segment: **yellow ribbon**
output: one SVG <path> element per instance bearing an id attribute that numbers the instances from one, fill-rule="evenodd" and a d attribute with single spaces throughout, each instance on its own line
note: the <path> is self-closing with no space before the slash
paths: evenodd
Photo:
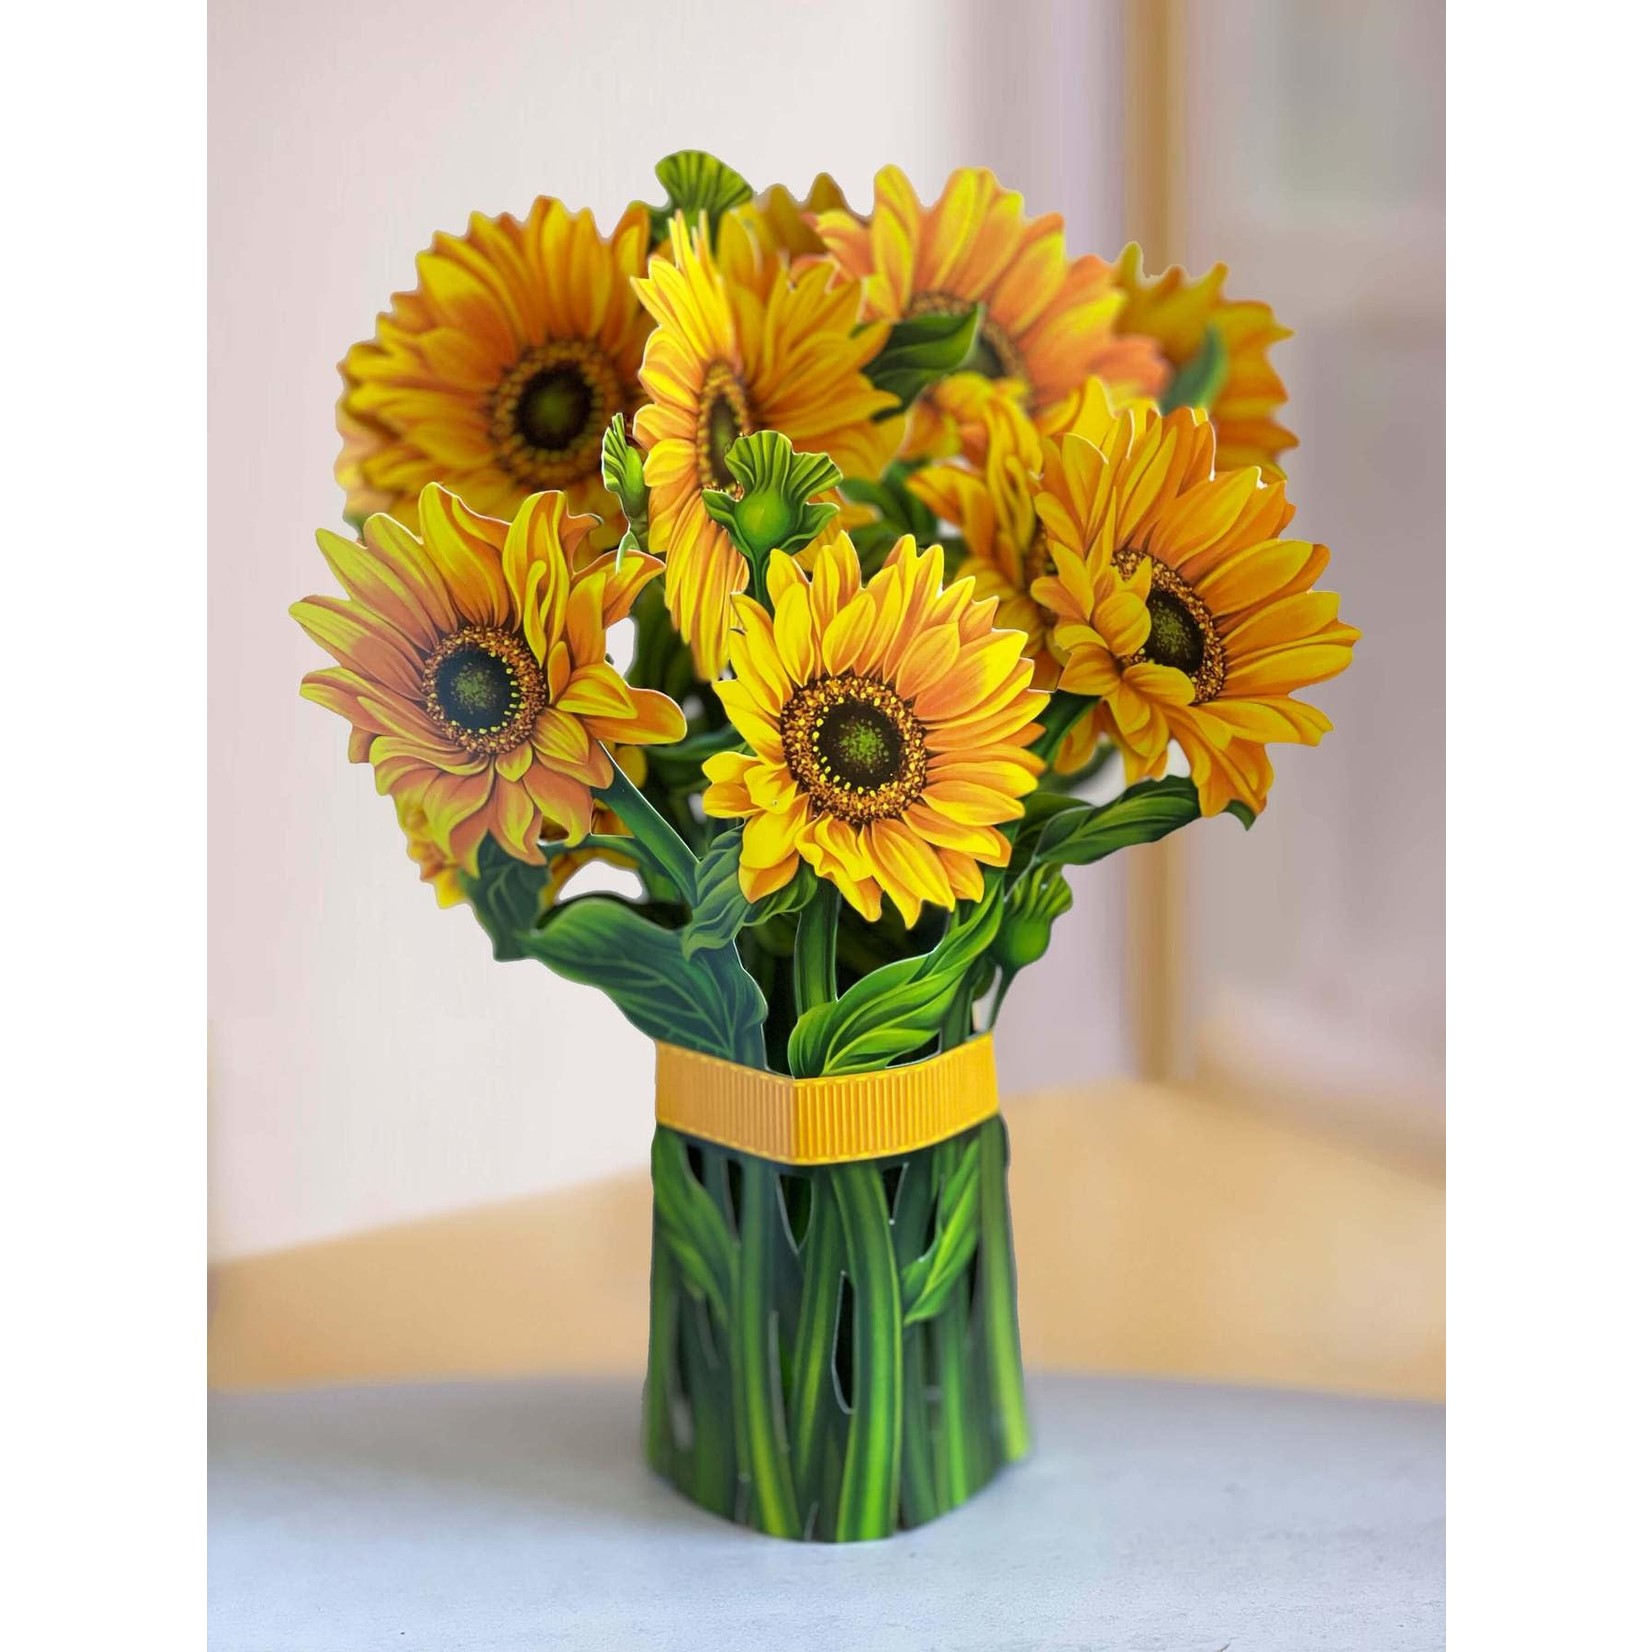
<path id="1" fill-rule="evenodd" d="M 923 1062 L 868 1073 L 801 1079 L 744 1066 L 664 1043 L 656 1044 L 656 1119 L 680 1133 L 771 1160 L 796 1165 L 838 1163 L 900 1155 L 930 1146 L 984 1121 L 999 1111 L 992 1037 L 987 1033 Z"/>

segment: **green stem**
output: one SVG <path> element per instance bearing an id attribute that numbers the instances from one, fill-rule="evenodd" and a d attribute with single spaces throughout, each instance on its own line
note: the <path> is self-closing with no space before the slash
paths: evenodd
<path id="1" fill-rule="evenodd" d="M 929 1398 L 930 1362 L 926 1354 L 930 1328 L 924 1321 L 905 1327 L 903 1343 L 903 1396 L 901 1509 L 903 1524 L 913 1527 L 937 1516 L 946 1505 L 940 1501 L 937 1485 L 931 1402 Z M 896 1263 L 903 1281 L 907 1270 L 922 1257 L 935 1219 L 935 1181 L 938 1174 L 944 1178 L 950 1154 L 944 1144 L 912 1155 L 904 1167 L 893 1204 L 892 1232 Z M 907 1305 L 903 1283 L 903 1312 Z"/>
<path id="2" fill-rule="evenodd" d="M 969 1447 L 972 1419 L 968 1382 L 967 1317 L 961 1289 L 965 1275 L 960 1279 L 931 1323 L 935 1358 L 935 1382 L 939 1392 L 939 1422 L 934 1446 L 940 1506 L 943 1510 L 957 1507 L 967 1499 L 973 1489 Z M 984 1421 L 977 1415 L 973 1423 L 978 1430 Z"/>
<path id="3" fill-rule="evenodd" d="M 793 1462 L 800 1511 L 806 1520 L 811 1508 L 817 1510 L 813 1529 L 818 1535 L 826 1518 L 824 1471 L 831 1419 L 837 1407 L 833 1368 L 844 1263 L 841 1218 L 825 1173 L 812 1179 L 811 1206 L 803 1249 L 804 1267 L 793 1367 Z"/>
<path id="4" fill-rule="evenodd" d="M 952 1049 L 967 1041 L 974 1031 L 973 1009 L 975 988 L 974 967 L 965 972 L 946 1011 L 940 1034 L 940 1047 L 943 1051 Z"/>
<path id="5" fill-rule="evenodd" d="M 835 885 L 820 879 L 815 893 L 799 916 L 794 955 L 793 993 L 796 1016 L 800 1018 L 809 1008 L 836 1001 L 836 946 L 841 897 Z"/>
<path id="6" fill-rule="evenodd" d="M 593 795 L 614 811 L 632 834 L 636 845 L 669 880 L 686 904 L 693 906 L 698 863 L 692 851 L 677 832 L 642 794 L 615 763 L 612 782 Z"/>
<path id="7" fill-rule="evenodd" d="M 678 1451 L 671 1419 L 671 1401 L 673 1354 L 679 1333 L 678 1318 L 682 1295 L 681 1285 L 658 1231 L 659 1218 L 656 1214 L 652 1256 L 652 1274 L 650 1288 L 650 1326 L 645 1399 L 645 1450 L 648 1463 L 658 1473 L 675 1479 Z"/>
<path id="8" fill-rule="evenodd" d="M 850 1278 L 854 1292 L 854 1388 L 837 1523 L 838 1540 L 870 1539 L 887 1535 L 895 1527 L 901 1453 L 902 1338 L 900 1289 L 881 1174 L 874 1162 L 833 1166 L 830 1176 L 842 1218 Z"/>
<path id="9" fill-rule="evenodd" d="M 1005 1462 L 1024 1456 L 1030 1446 L 1016 1308 L 1016 1286 L 1007 1197 L 1007 1134 L 1001 1117 L 993 1117 L 981 1127 L 980 1187 L 980 1284 L 989 1396 L 999 1435 L 999 1449 Z"/>
<path id="10" fill-rule="evenodd" d="M 902 1458 L 900 1505 L 903 1524 L 912 1528 L 935 1518 L 943 1509 L 938 1496 L 930 1430 L 925 1347 L 925 1326 L 921 1323 L 906 1329 L 903 1339 L 902 1366 L 903 1377 Z"/>
<path id="11" fill-rule="evenodd" d="M 801 1537 L 801 1526 L 778 1400 L 781 1386 L 774 1362 L 773 1291 L 776 1248 L 780 1240 L 780 1192 L 777 1168 L 769 1161 L 747 1156 L 743 1165 L 735 1349 L 739 1409 L 751 1486 L 753 1523 L 772 1536 Z"/>
<path id="12" fill-rule="evenodd" d="M 680 1461 L 677 1482 L 699 1504 L 729 1519 L 738 1517 L 735 1504 L 738 1452 L 730 1427 L 733 1400 L 727 1367 L 717 1362 L 714 1350 L 720 1346 L 715 1319 L 706 1301 L 683 1298 L 681 1329 L 684 1370 L 693 1431 L 689 1453 Z"/>
<path id="13" fill-rule="evenodd" d="M 1000 973 L 1000 978 L 989 1011 L 987 1024 L 990 1029 L 995 1027 L 1011 984 L 1019 973 L 1017 969 L 1003 968 Z"/>

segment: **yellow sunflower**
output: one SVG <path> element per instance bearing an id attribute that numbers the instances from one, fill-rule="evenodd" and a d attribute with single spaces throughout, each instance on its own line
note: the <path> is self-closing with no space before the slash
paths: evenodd
<path id="1" fill-rule="evenodd" d="M 1029 752 L 1047 696 L 1033 690 L 1022 634 L 994 628 L 995 603 L 977 598 L 968 580 L 943 588 L 940 547 L 919 553 L 910 535 L 897 544 L 886 566 L 864 586 L 853 542 L 842 534 L 819 548 L 812 580 L 784 553 L 773 556 L 767 578 L 774 617 L 748 596 L 734 598 L 738 626 L 732 640 L 733 678 L 714 685 L 750 753 L 722 753 L 707 761 L 706 813 L 745 820 L 740 865 L 741 888 L 753 901 L 787 884 L 803 862 L 834 884 L 864 918 L 876 919 L 886 892 L 910 928 L 925 901 L 948 908 L 983 894 L 982 865 L 1006 865 L 1011 847 L 998 826 L 1023 814 L 1020 798 L 1035 788 L 1041 763 Z"/>
<path id="2" fill-rule="evenodd" d="M 974 438 L 966 443 L 967 463 L 930 464 L 911 474 L 907 486 L 932 512 L 958 529 L 966 550 L 957 574 L 974 580 L 978 594 L 997 599 L 999 624 L 1026 632 L 1036 688 L 1055 689 L 1062 665 L 1050 647 L 1049 629 L 1055 619 L 1031 594 L 1032 584 L 1052 571 L 1048 536 L 1034 506 L 1045 449 L 1032 422 L 1011 400 L 986 395 L 975 408 Z M 1063 422 L 1058 434 L 1075 433 L 1098 443 L 1111 427 L 1116 413 L 1103 382 L 1092 378 L 1062 404 Z M 1071 773 L 1088 762 L 1105 730 L 1106 709 L 1098 704 L 1081 717 L 1065 736 L 1053 764 L 1057 772 Z"/>
<path id="3" fill-rule="evenodd" d="M 857 328 L 859 288 L 837 280 L 825 263 L 794 275 L 779 256 L 766 252 L 741 221 L 724 221 L 715 259 L 702 229 L 691 233 L 679 216 L 671 228 L 671 258 L 654 258 L 636 290 L 658 326 L 647 343 L 641 377 L 651 403 L 637 413 L 634 429 L 648 455 L 644 475 L 650 490 L 650 547 L 666 559 L 666 602 L 678 630 L 691 645 L 701 677 L 713 679 L 728 660 L 729 596 L 745 588 L 750 570 L 731 540 L 703 508 L 702 489 L 733 484 L 723 456 L 734 440 L 762 428 L 780 431 L 800 451 L 827 453 L 846 477 L 880 475 L 899 438 L 898 420 L 877 420 L 896 400 L 873 387 L 862 370 L 882 346 L 886 328 Z"/>
<path id="4" fill-rule="evenodd" d="M 746 223 L 765 251 L 784 254 L 793 258 L 824 255 L 827 246 L 814 228 L 809 216 L 846 207 L 846 200 L 840 187 L 830 175 L 821 173 L 816 176 L 806 196 L 800 201 L 781 185 L 772 186 L 754 200 L 734 210 L 729 217 Z"/>
<path id="5" fill-rule="evenodd" d="M 1293 335 L 1277 323 L 1270 308 L 1261 302 L 1231 300 L 1222 295 L 1227 269 L 1219 263 L 1196 281 L 1188 281 L 1184 270 L 1175 267 L 1150 280 L 1143 275 L 1141 246 L 1132 243 L 1121 254 L 1113 274 L 1126 295 L 1119 324 L 1125 331 L 1151 337 L 1174 371 L 1181 369 L 1201 353 L 1212 328 L 1219 337 L 1223 364 L 1217 391 L 1208 409 L 1217 434 L 1216 463 L 1224 471 L 1256 465 L 1270 478 L 1280 477 L 1279 456 L 1298 444 L 1297 437 L 1276 421 L 1275 412 L 1287 399 L 1285 387 L 1266 357 L 1270 346 Z"/>
<path id="6" fill-rule="evenodd" d="M 593 792 L 612 783 L 613 767 L 602 741 L 655 745 L 683 737 L 683 714 L 666 695 L 629 686 L 606 660 L 606 635 L 661 564 L 640 554 L 585 560 L 584 547 L 597 519 L 571 515 L 562 493 L 533 494 L 508 524 L 471 513 L 458 499 L 433 483 L 419 497 L 418 536 L 385 514 L 368 519 L 361 544 L 324 531 L 317 538 L 347 598 L 314 597 L 293 605 L 294 617 L 339 663 L 304 678 L 303 695 L 343 715 L 351 725 L 350 757 L 373 765 L 379 790 L 393 795 L 442 855 L 474 874 L 481 840 L 490 833 L 507 852 L 528 863 L 542 863 L 542 832 L 578 841 L 592 829 Z"/>
<path id="7" fill-rule="evenodd" d="M 1267 742 L 1317 743 L 1332 725 L 1322 712 L 1292 697 L 1295 691 L 1335 675 L 1348 665 L 1358 631 L 1338 620 L 1336 594 L 1311 589 L 1330 559 L 1325 546 L 1279 537 L 1293 514 L 1281 483 L 1264 480 L 1256 468 L 1217 473 L 1215 431 L 1203 413 L 1182 409 L 1163 416 L 1151 411 L 1121 414 L 1098 448 L 1075 435 L 1049 446 L 1035 506 L 1048 536 L 1053 571 L 1032 583 L 1032 595 L 1053 614 L 1052 649 L 1064 661 L 1060 688 L 1101 698 L 1131 779 L 1163 772 L 1170 740 L 1185 752 L 1204 813 L 1216 813 L 1235 800 L 1260 811 L 1272 781 Z"/>
<path id="8" fill-rule="evenodd" d="M 345 381 L 338 422 L 345 444 L 336 468 L 352 521 L 383 510 L 412 526 L 421 489 L 434 480 L 454 491 L 474 511 L 508 518 L 531 492 L 563 490 L 575 512 L 614 513 L 600 477 L 601 434 L 616 412 L 630 413 L 641 399 L 637 376 L 649 323 L 629 283 L 648 257 L 648 218 L 641 206 L 629 210 L 609 239 L 601 236 L 589 211 L 572 214 L 559 202 L 541 197 L 523 221 L 474 215 L 465 237 L 442 235 L 419 257 L 417 290 L 393 295 L 391 311 L 380 317 L 374 340 L 352 346 L 340 368 Z M 615 519 L 589 546 L 611 543 L 623 526 Z"/>
<path id="9" fill-rule="evenodd" d="M 1125 337 L 1116 323 L 1124 301 L 1106 264 L 1092 256 L 1067 259 L 1062 217 L 1052 213 L 1028 221 L 1020 194 L 1004 189 L 986 168 L 954 172 L 936 203 L 925 209 L 902 171 L 890 165 L 876 175 L 874 209 L 867 219 L 840 208 L 817 215 L 814 226 L 838 267 L 864 283 L 867 315 L 889 321 L 932 313 L 962 314 L 983 303 L 985 308 L 971 369 L 989 378 L 1013 380 L 1029 414 L 1041 428 L 1052 410 L 1091 376 L 1152 393 L 1165 381 L 1164 365 L 1149 341 Z M 911 451 L 942 453 L 952 450 L 946 428 L 956 415 L 952 382 L 944 380 L 917 405 Z"/>

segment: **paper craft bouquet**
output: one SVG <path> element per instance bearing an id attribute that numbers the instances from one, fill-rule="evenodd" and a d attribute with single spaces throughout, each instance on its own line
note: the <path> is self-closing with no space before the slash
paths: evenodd
<path id="1" fill-rule="evenodd" d="M 955 1508 L 1029 1446 L 991 1025 L 1072 899 L 1064 871 L 1225 811 L 1249 825 L 1267 801 L 1270 743 L 1317 743 L 1330 722 L 1295 693 L 1343 669 L 1357 636 L 1320 589 L 1327 548 L 1289 537 L 1272 314 L 1224 295 L 1224 270 L 1146 278 L 1133 246 L 1113 264 L 1066 254 L 1059 217 L 1034 218 L 985 171 L 958 171 L 932 207 L 891 167 L 863 216 L 822 176 L 802 204 L 692 151 L 660 164 L 665 205 L 632 207 L 609 236 L 553 199 L 436 240 L 374 334 L 344 359 L 339 473 L 359 539 L 321 532 L 321 551 L 347 595 L 300 601 L 293 614 L 338 664 L 305 677 L 303 694 L 342 716 L 441 903 L 468 902 L 500 959 L 530 959 L 604 991 L 657 1047 L 654 1234 L 644 1440 L 651 1465 L 702 1506 L 776 1536 L 873 1539 Z M 575 892 L 571 880 L 594 859 L 629 872 L 633 893 Z"/>

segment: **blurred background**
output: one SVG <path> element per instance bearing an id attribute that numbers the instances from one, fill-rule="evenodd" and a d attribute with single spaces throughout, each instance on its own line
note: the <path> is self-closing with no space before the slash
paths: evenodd
<path id="1" fill-rule="evenodd" d="M 1352 671 L 1314 693 L 1338 726 L 1319 750 L 1275 749 L 1278 785 L 1250 835 L 1227 819 L 1073 875 L 1077 905 L 1000 1030 L 1029 1362 L 1428 1396 L 1443 1392 L 1444 957 L 1444 12 L 1430 0 L 906 0 L 709 0 L 619 8 L 561 0 L 489 0 L 460 14 L 427 0 L 216 0 L 211 13 L 210 927 L 212 1380 L 228 1386 L 566 1367 L 642 1372 L 653 1053 L 605 1000 L 525 963 L 500 967 L 465 912 L 441 912 L 404 857 L 390 805 L 344 757 L 341 727 L 296 692 L 316 657 L 285 608 L 328 580 L 312 541 L 343 505 L 332 477 L 336 362 L 412 272 L 432 233 L 554 193 L 611 224 L 669 150 L 710 148 L 761 187 L 830 171 L 863 209 L 878 165 L 897 160 L 929 200 L 957 164 L 989 164 L 1039 210 L 1066 214 L 1070 249 L 1110 256 L 1135 237 L 1150 265 L 1228 263 L 1230 294 L 1265 299 L 1298 335 L 1275 351 L 1302 446 L 1286 459 L 1301 533 L 1331 544 L 1344 614 L 1366 632 Z M 570 1215 L 612 1243 L 575 1254 Z"/>

